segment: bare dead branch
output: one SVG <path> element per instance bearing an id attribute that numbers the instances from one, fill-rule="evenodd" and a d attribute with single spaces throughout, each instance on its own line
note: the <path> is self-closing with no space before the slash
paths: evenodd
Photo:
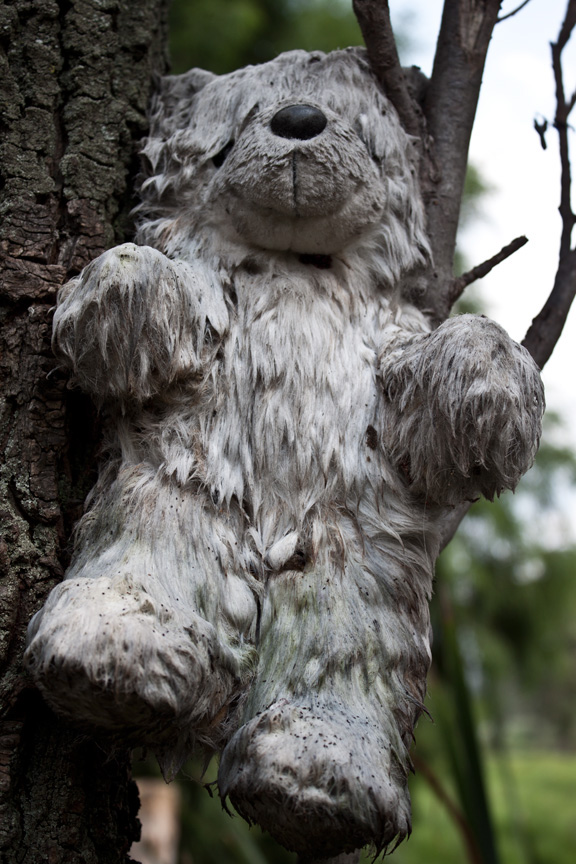
<path id="1" fill-rule="evenodd" d="M 561 190 L 559 210 L 562 222 L 559 262 L 553 288 L 541 311 L 533 321 L 523 342 L 541 368 L 548 360 L 560 336 L 576 293 L 576 249 L 571 248 L 572 233 L 576 220 L 571 204 L 571 191 L 572 187 L 568 132 L 568 117 L 576 102 L 576 92 L 566 101 L 563 79 L 562 54 L 576 26 L 576 0 L 569 0 L 557 42 L 552 44 L 551 49 L 556 92 L 556 111 L 554 125 L 558 133 L 561 168 Z"/>
<path id="2" fill-rule="evenodd" d="M 534 118 L 533 125 L 535 130 L 539 136 L 542 149 L 547 150 L 546 134 L 548 127 L 548 121 L 544 118 L 542 122 L 539 122 L 537 118 Z"/>
<path id="3" fill-rule="evenodd" d="M 522 344 L 527 348 L 541 369 L 543 368 L 550 356 L 560 336 L 576 293 L 576 250 L 572 250 L 561 258 L 552 291 L 540 313 L 533 321 Z"/>
<path id="4" fill-rule="evenodd" d="M 556 111 L 554 125 L 558 132 L 561 167 L 561 188 L 560 213 L 562 221 L 562 230 L 560 246 L 560 260 L 570 252 L 572 230 L 574 226 L 575 218 L 571 205 L 571 171 L 568 135 L 568 117 L 573 105 L 566 101 L 563 79 L 562 53 L 568 42 L 576 23 L 576 0 L 569 0 L 566 13 L 557 42 L 551 45 L 552 61 L 556 91 Z"/>
<path id="5" fill-rule="evenodd" d="M 371 66 L 385 92 L 395 106 L 404 127 L 409 134 L 421 137 L 423 129 L 423 117 L 418 105 L 412 98 L 400 63 L 390 19 L 388 0 L 353 0 L 353 8 L 363 35 Z"/>
<path id="6" fill-rule="evenodd" d="M 576 25 L 576 0 L 569 0 L 565 18 L 557 41 L 552 47 L 552 58 L 556 88 L 557 107 L 555 125 L 558 131 L 561 160 L 561 200 L 560 211 L 563 224 L 559 264 L 552 292 L 540 312 L 532 322 L 523 343 L 541 369 L 549 358 L 560 336 L 576 293 L 576 250 L 570 250 L 571 234 L 575 219 L 570 203 L 571 191 L 571 177 L 568 144 L 567 125 L 568 114 L 572 107 L 573 98 L 567 104 L 564 93 L 562 67 L 562 53 Z M 445 548 L 453 537 L 470 507 L 470 502 L 465 502 L 453 510 L 444 522 L 441 549 Z"/>
<path id="7" fill-rule="evenodd" d="M 573 29 L 576 23 L 576 4 L 575 0 L 569 0 L 567 7 L 566 13 L 559 35 L 557 44 L 561 52 L 563 50 L 570 38 Z"/>
<path id="8" fill-rule="evenodd" d="M 505 15 L 498 17 L 496 23 L 500 23 L 514 16 L 522 10 L 531 0 L 524 0 L 517 8 L 510 12 Z"/>
<path id="9" fill-rule="evenodd" d="M 448 295 L 448 301 L 451 306 L 459 299 L 466 287 L 476 280 L 483 278 L 493 269 L 529 242 L 526 236 L 520 236 L 504 247 L 495 255 L 453 280 L 451 289 Z"/>

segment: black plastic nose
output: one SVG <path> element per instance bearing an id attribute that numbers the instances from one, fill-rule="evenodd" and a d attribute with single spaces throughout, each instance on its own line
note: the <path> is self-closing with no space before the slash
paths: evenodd
<path id="1" fill-rule="evenodd" d="M 292 139 L 307 140 L 317 136 L 323 131 L 327 123 L 327 117 L 317 108 L 304 104 L 298 104 L 285 107 L 276 113 L 272 119 L 270 125 L 272 132 L 279 137 Z"/>

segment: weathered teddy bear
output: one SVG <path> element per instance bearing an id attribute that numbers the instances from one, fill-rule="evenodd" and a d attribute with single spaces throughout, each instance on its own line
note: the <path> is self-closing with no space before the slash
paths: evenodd
<path id="1" fill-rule="evenodd" d="M 50 705 L 81 724 L 156 747 L 168 771 L 196 745 L 222 751 L 219 788 L 246 818 L 259 823 L 289 848 L 321 858 L 371 843 L 379 850 L 411 829 L 407 773 L 414 724 L 422 711 L 430 656 L 428 603 L 442 520 L 456 503 L 513 487 L 534 459 L 544 399 L 537 369 L 526 351 L 488 319 L 468 315 L 450 320 L 434 331 L 401 292 L 409 271 L 427 262 L 429 253 L 409 140 L 373 77 L 361 49 L 331 53 L 290 52 L 269 63 L 220 77 L 198 70 L 163 80 L 153 111 L 137 241 L 105 252 L 61 291 L 54 322 L 54 349 L 76 383 L 93 396 L 107 419 L 106 459 L 77 532 L 72 566 L 31 624 L 26 660 Z"/>

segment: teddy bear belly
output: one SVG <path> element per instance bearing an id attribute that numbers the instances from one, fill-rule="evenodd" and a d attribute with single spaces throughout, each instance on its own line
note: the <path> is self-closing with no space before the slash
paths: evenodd
<path id="1" fill-rule="evenodd" d="M 365 345 L 364 335 L 357 327 L 347 326 L 334 336 L 334 327 L 319 326 L 312 335 L 293 327 L 290 339 L 279 326 L 289 316 L 287 310 L 276 328 L 267 320 L 267 329 L 239 327 L 232 333 L 225 349 L 226 359 L 215 382 L 205 415 L 197 420 L 203 474 L 206 485 L 217 493 L 219 500 L 227 503 L 234 498 L 249 503 L 252 519 L 269 521 L 270 511 L 280 507 L 298 523 L 313 506 L 329 504 L 342 506 L 348 494 L 359 496 L 367 481 L 378 483 L 386 472 L 384 447 L 379 433 L 384 407 L 376 376 L 376 353 Z"/>
<path id="2" fill-rule="evenodd" d="M 374 426 L 374 412 L 365 407 L 353 409 L 315 393 L 310 396 L 313 411 L 305 404 L 295 406 L 277 394 L 256 396 L 250 415 L 239 406 L 228 410 L 222 421 L 216 424 L 207 441 L 207 478 L 222 489 L 224 499 L 228 497 L 226 487 L 232 473 L 236 486 L 232 492 L 238 497 L 241 488 L 244 497 L 261 497 L 271 503 L 280 499 L 299 512 L 308 508 L 314 500 L 328 501 L 343 497 L 349 489 L 361 487 L 372 472 L 369 460 L 378 461 L 378 456 L 371 448 L 378 435 Z M 363 404 L 374 401 L 370 393 Z M 348 422 L 352 409 L 355 414 Z M 242 479 L 237 479 L 238 469 Z"/>

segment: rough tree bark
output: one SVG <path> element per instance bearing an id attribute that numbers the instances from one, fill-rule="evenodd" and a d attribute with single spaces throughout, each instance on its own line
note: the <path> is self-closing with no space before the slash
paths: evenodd
<path id="1" fill-rule="evenodd" d="M 13 0 L 0 8 L 0 109 L 1 113 L 0 246 L 2 277 L 0 292 L 0 366 L 2 378 L 0 424 L 0 862 L 109 864 L 125 861 L 130 844 L 138 832 L 136 788 L 131 781 L 128 753 L 109 758 L 96 742 L 83 738 L 49 713 L 23 674 L 20 661 L 27 623 L 64 571 L 72 521 L 76 520 L 94 468 L 95 417 L 87 401 L 66 391 L 64 379 L 55 372 L 50 347 L 51 311 L 58 287 L 106 248 L 124 239 L 129 229 L 133 174 L 137 165 L 135 142 L 146 132 L 145 112 L 154 72 L 165 71 L 166 0 L 142 0 L 134 4 L 118 0 Z"/>

